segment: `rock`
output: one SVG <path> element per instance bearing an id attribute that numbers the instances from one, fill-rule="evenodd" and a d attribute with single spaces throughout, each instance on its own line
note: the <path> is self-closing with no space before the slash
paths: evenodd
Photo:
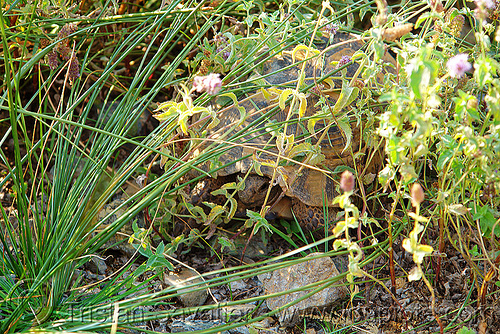
<path id="1" fill-rule="evenodd" d="M 172 286 L 178 289 L 177 292 L 181 294 L 178 297 L 182 304 L 186 307 L 192 307 L 199 306 L 204 304 L 207 298 L 208 294 L 208 290 L 206 289 L 195 291 L 191 291 L 199 288 L 203 285 L 199 285 L 188 288 L 182 289 L 185 287 L 197 283 L 203 283 L 204 281 L 202 277 L 196 272 L 192 270 L 187 268 L 183 268 L 179 273 L 165 273 L 163 277 L 166 285 Z M 208 286 L 205 282 L 204 286 Z"/>
<path id="2" fill-rule="evenodd" d="M 212 321 L 196 320 L 174 320 L 170 326 L 171 333 L 190 332 L 210 329 L 214 327 L 221 326 L 225 323 L 219 320 Z M 229 331 L 223 331 L 222 334 L 229 334 Z"/>
<path id="3" fill-rule="evenodd" d="M 94 273 L 98 274 L 105 275 L 106 273 L 107 266 L 104 260 L 98 257 L 93 256 L 90 260 L 90 261 L 85 264 L 85 268 L 86 268 Z"/>
<path id="4" fill-rule="evenodd" d="M 209 321 L 205 320 L 189 320 L 186 319 L 182 320 L 174 320 L 170 326 L 171 332 L 172 333 L 187 332 L 191 332 L 211 329 L 215 327 L 221 326 L 226 324 L 225 322 L 218 320 Z M 239 327 L 228 330 L 221 331 L 217 333 L 226 334 L 251 334 L 247 327 Z"/>
<path id="5" fill-rule="evenodd" d="M 260 334 L 272 334 L 279 333 L 280 331 L 279 327 L 274 319 L 270 317 L 267 317 L 261 321 L 257 322 L 247 325 L 247 327 L 252 329 L 252 333 L 256 333 L 257 332 Z"/>
<path id="6" fill-rule="evenodd" d="M 301 287 L 328 279 L 339 275 L 337 268 L 331 258 L 327 257 L 323 257 L 307 261 L 269 273 L 258 275 L 259 280 L 262 282 L 267 294 L 273 294 Z M 281 325 L 287 327 L 293 326 L 297 321 L 301 315 L 307 314 L 313 310 L 319 310 L 332 305 L 344 298 L 349 294 L 347 287 L 343 286 L 331 286 L 298 303 L 279 313 L 279 320 Z M 266 303 L 269 309 L 273 310 L 298 299 L 307 294 L 310 290 L 291 293 L 277 297 L 267 299 Z M 309 254 L 308 257 L 319 255 L 320 253 Z"/>
<path id="7" fill-rule="evenodd" d="M 244 282 L 242 280 L 239 280 L 235 281 L 229 282 L 231 291 L 242 290 L 247 289 L 248 285 Z"/>
<path id="8" fill-rule="evenodd" d="M 241 258 L 243 254 L 245 258 L 254 259 L 261 259 L 263 258 L 272 251 L 272 247 L 271 243 L 267 243 L 267 245 L 258 237 L 253 237 L 248 243 L 248 236 L 240 236 L 234 241 L 236 248 L 234 251 L 230 251 L 229 254 Z M 245 254 L 242 253 L 246 246 Z"/>

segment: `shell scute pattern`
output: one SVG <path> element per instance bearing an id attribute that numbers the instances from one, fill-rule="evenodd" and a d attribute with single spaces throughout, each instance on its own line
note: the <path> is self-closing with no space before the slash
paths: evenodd
<path id="1" fill-rule="evenodd" d="M 325 157 L 324 161 L 316 167 L 329 172 L 327 173 L 294 164 L 284 159 L 280 159 L 280 165 L 292 181 L 289 185 L 284 183 L 283 178 L 278 183 L 285 195 L 292 199 L 290 203 L 295 215 L 304 227 L 313 228 L 322 223 L 324 203 L 328 206 L 337 194 L 336 188 L 339 176 L 338 167 L 346 166 L 354 168 L 353 152 L 363 152 L 366 148 L 362 145 L 359 128 L 352 128 L 351 146 L 346 148 L 347 142 L 346 135 L 335 125 L 328 126 L 329 121 L 325 120 L 318 121 L 315 126 L 315 136 L 308 133 L 304 124 L 298 124 L 297 116 L 293 116 L 287 126 L 287 134 L 294 134 L 297 142 L 307 140 L 314 146 L 323 130 L 328 132 L 321 143 L 321 152 Z M 276 138 L 271 132 L 283 126 L 283 122 L 287 119 L 288 107 L 282 110 L 278 107 L 278 100 L 267 100 L 261 91 L 239 101 L 238 106 L 245 108 L 247 118 L 237 126 L 240 121 L 240 113 L 236 106 L 225 107 L 219 114 L 220 123 L 211 132 L 211 137 L 221 139 L 220 150 L 224 152 L 219 157 L 220 164 L 230 164 L 218 171 L 219 177 L 239 173 L 256 173 L 253 169 L 256 161 L 261 164 L 260 170 L 264 176 L 270 179 L 274 172 L 272 164 L 261 162 L 274 162 L 277 155 Z M 342 56 L 351 56 L 364 45 L 355 39 L 354 35 L 339 32 L 334 39 L 333 44 L 340 43 L 323 53 L 320 60 L 308 60 L 306 64 L 306 84 L 313 82 L 313 78 L 319 80 L 322 76 L 335 70 L 335 66 L 332 62 L 339 61 Z M 281 57 L 275 57 L 264 63 L 262 75 L 270 86 L 295 88 L 301 64 L 297 64 L 303 50 L 295 54 L 296 58 L 294 64 L 291 50 L 287 50 Z M 320 109 L 316 105 L 319 99 L 315 94 L 309 94 L 305 117 L 315 115 Z M 355 62 L 346 67 L 346 77 L 352 77 L 359 68 Z M 332 77 L 336 88 L 341 89 L 340 71 Z M 252 181 L 249 181 L 245 191 L 252 186 Z M 333 106 L 336 101 L 330 99 L 329 103 Z M 247 193 L 240 196 L 248 199 Z M 327 45 L 319 45 L 323 50 Z M 260 181 L 255 184 L 261 185 Z"/>

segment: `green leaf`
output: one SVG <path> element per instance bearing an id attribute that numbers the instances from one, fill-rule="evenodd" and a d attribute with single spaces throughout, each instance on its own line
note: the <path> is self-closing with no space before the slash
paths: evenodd
<path id="1" fill-rule="evenodd" d="M 342 152 L 343 153 L 349 146 L 350 148 L 352 137 L 352 131 L 350 122 L 348 118 L 344 117 L 337 120 L 337 124 L 340 129 L 341 129 L 345 136 L 346 142 L 346 144 Z"/>
<path id="2" fill-rule="evenodd" d="M 225 248 L 229 249 L 230 250 L 235 250 L 236 248 L 236 247 L 233 241 L 230 240 L 226 237 L 218 237 L 218 242 L 221 246 L 221 252 L 223 252 Z"/>
<path id="3" fill-rule="evenodd" d="M 456 334 L 476 334 L 476 331 L 473 330 L 468 328 L 468 327 L 465 326 L 463 327 L 462 328 L 458 330 Z"/>
<path id="4" fill-rule="evenodd" d="M 491 235 L 492 229 L 496 222 L 496 220 L 491 208 L 487 205 L 483 205 L 485 206 L 480 207 L 477 211 L 473 216 L 473 220 L 479 220 L 481 231 L 483 235 L 488 237 Z M 500 236 L 500 226 L 497 224 L 495 228 L 495 236 Z"/>
<path id="5" fill-rule="evenodd" d="M 474 77 L 480 88 L 482 89 L 486 84 L 491 83 L 494 77 L 500 69 L 500 64 L 490 57 L 481 56 L 474 62 Z"/>
<path id="6" fill-rule="evenodd" d="M 333 109 L 333 110 L 335 114 L 339 111 L 343 109 L 345 107 L 349 105 L 357 98 L 359 93 L 359 89 L 356 87 L 352 87 L 348 86 L 348 84 L 344 82 L 342 86 L 342 89 L 339 97 Z"/>
<path id="7" fill-rule="evenodd" d="M 289 158 L 294 158 L 300 155 L 311 155 L 308 161 L 308 163 L 312 165 L 316 165 L 324 161 L 325 160 L 325 156 L 321 153 L 321 149 L 309 143 L 304 142 L 297 145 L 294 145 L 289 154 L 288 155 Z"/>
<path id="8" fill-rule="evenodd" d="M 417 179 L 418 177 L 413 166 L 408 164 L 403 164 L 400 168 L 399 172 L 403 178 L 404 182 L 407 184 Z"/>
<path id="9" fill-rule="evenodd" d="M 500 80 L 498 79 L 494 79 L 488 93 L 485 98 L 485 100 L 492 115 L 496 122 L 500 122 Z M 475 115 L 478 115 L 475 119 L 480 120 L 479 116 L 480 115 L 476 111 Z"/>
<path id="10" fill-rule="evenodd" d="M 254 234 L 255 234 L 262 228 L 263 228 L 272 234 L 272 230 L 269 225 L 268 221 L 257 212 L 247 209 L 247 215 L 249 219 L 245 225 L 248 226 L 254 225 Z"/>
<path id="11" fill-rule="evenodd" d="M 419 28 L 420 24 L 428 19 L 433 18 L 435 18 L 435 13 L 434 13 L 430 11 L 422 14 L 417 20 L 415 24 L 414 30 L 415 29 Z"/>

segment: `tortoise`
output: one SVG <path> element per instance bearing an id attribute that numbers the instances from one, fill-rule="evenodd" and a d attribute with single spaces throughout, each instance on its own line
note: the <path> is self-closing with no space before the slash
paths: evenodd
<path id="1" fill-rule="evenodd" d="M 279 101 L 271 96 L 277 90 L 259 91 L 231 106 L 221 109 L 218 114 L 219 123 L 208 131 L 208 140 L 201 144 L 199 151 L 218 145 L 218 169 L 213 184 L 221 184 L 220 179 L 241 174 L 246 187 L 238 192 L 239 204 L 247 209 L 271 204 L 271 210 L 266 217 L 296 218 L 300 225 L 311 231 L 324 223 L 324 208 L 333 206 L 332 201 L 338 194 L 338 178 L 344 169 L 354 170 L 358 177 L 369 175 L 373 178 L 380 167 L 382 160 L 376 150 L 368 150 L 374 144 L 362 140 L 360 126 L 351 126 L 351 134 L 346 128 L 346 120 L 338 109 L 335 116 L 331 111 L 339 97 L 340 88 L 348 82 L 347 78 L 355 78 L 360 67 L 354 61 L 342 70 L 346 76 L 342 79 L 339 70 L 329 82 L 334 87 L 321 94 L 307 91 L 307 106 L 303 116 L 289 115 L 289 106 L 283 109 L 278 107 Z M 318 56 L 305 61 L 305 85 L 313 83 L 334 70 L 364 45 L 355 35 L 338 31 L 329 44 L 324 37 L 316 49 L 324 51 Z M 275 56 L 263 64 L 261 75 L 268 85 L 282 89 L 296 87 L 298 72 L 302 65 L 298 60 L 305 57 L 305 48 L 295 48 L 296 52 L 288 48 L 281 57 Z M 286 154 L 286 144 L 277 145 L 286 135 L 274 136 L 273 132 L 284 132 L 286 127 L 287 136 L 293 135 L 295 148 L 303 148 L 306 153 L 280 158 L 277 169 L 273 167 L 280 152 Z M 208 193 L 216 187 L 206 182 L 193 195 L 194 201 L 200 201 L 200 189 Z M 213 171 L 217 163 L 212 161 L 210 169 L 207 163 L 201 169 Z M 274 187 L 266 204 L 265 199 L 269 186 Z M 387 62 L 395 63 L 391 56 L 386 56 Z M 343 121 L 343 128 L 337 125 L 338 120 Z M 245 110 L 245 116 L 242 120 L 241 107 Z M 309 122 L 315 116 L 316 122 Z"/>

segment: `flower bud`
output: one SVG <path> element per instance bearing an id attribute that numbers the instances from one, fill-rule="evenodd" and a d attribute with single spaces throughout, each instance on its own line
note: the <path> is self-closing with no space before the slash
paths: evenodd
<path id="1" fill-rule="evenodd" d="M 351 192 L 353 191 L 355 182 L 353 174 L 349 171 L 345 170 L 341 175 L 340 184 L 340 188 L 345 192 Z"/>
<path id="2" fill-rule="evenodd" d="M 458 15 L 451 21 L 450 26 L 451 33 L 455 38 L 459 38 L 465 21 L 465 19 L 463 15 Z"/>
<path id="3" fill-rule="evenodd" d="M 415 207 L 421 204 L 424 200 L 425 195 L 424 194 L 422 187 L 417 183 L 414 183 L 411 189 L 411 197 L 412 205 Z"/>
<path id="4" fill-rule="evenodd" d="M 467 101 L 467 109 L 477 109 L 478 105 L 478 101 L 476 97 L 473 97 L 473 98 Z"/>

